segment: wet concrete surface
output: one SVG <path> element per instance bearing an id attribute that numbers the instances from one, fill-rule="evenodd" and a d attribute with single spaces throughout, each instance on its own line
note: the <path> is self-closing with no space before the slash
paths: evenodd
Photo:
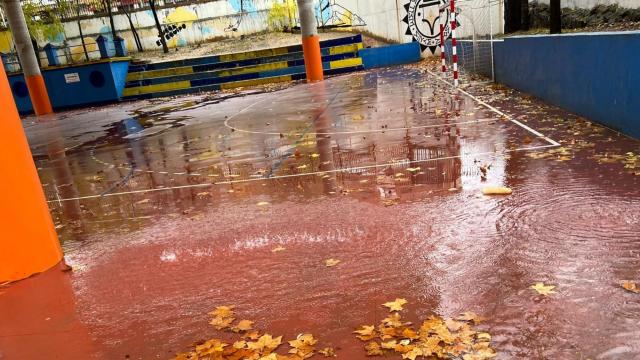
<path id="1" fill-rule="evenodd" d="M 294 86 L 286 90 L 225 98 L 197 96 L 130 103 L 58 114 L 50 118 L 26 118 L 24 123 L 71 272 L 57 268 L 24 281 L 0 287 L 0 359 L 131 359 L 170 358 L 202 338 L 225 337 L 208 324 L 207 312 L 220 305 L 234 304 L 240 317 L 255 320 L 257 329 L 289 338 L 309 331 L 345 359 L 366 359 L 362 344 L 351 332 L 361 325 L 379 322 L 386 314 L 382 302 L 405 297 L 411 306 L 407 316 L 413 322 L 432 314 L 449 317 L 470 310 L 487 318 L 480 328 L 491 333 L 498 359 L 640 359 L 640 296 L 620 288 L 620 280 L 640 280 L 640 143 L 508 89 L 486 84 L 468 85 L 465 90 L 508 114 L 512 121 L 444 83 L 418 66 L 337 76 L 320 84 Z M 510 197 L 481 196 L 484 186 L 508 186 L 514 190 Z M 555 295 L 541 296 L 529 287 L 539 281 L 557 286 Z M 325 267 L 324 259 L 341 259 L 336 267 Z"/>

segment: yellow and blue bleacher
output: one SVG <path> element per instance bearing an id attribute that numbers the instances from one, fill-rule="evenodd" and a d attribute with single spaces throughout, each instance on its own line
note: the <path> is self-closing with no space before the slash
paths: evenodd
<path id="1" fill-rule="evenodd" d="M 285 47 L 187 59 L 130 66 L 123 95 L 125 99 L 144 99 L 178 95 L 195 92 L 219 90 L 304 79 L 306 77 L 301 44 Z M 320 42 L 325 75 L 335 75 L 363 69 L 363 61 L 358 52 L 363 48 L 362 35 L 354 35 Z"/>

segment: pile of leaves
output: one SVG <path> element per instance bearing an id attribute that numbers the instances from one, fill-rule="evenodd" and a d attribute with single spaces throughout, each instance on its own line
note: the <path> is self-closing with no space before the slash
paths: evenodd
<path id="1" fill-rule="evenodd" d="M 490 334 L 473 330 L 473 326 L 477 325 L 481 320 L 476 314 L 469 312 L 464 313 L 453 319 L 445 319 L 435 316 L 429 316 L 417 329 L 409 322 L 404 322 L 400 313 L 407 301 L 402 298 L 382 305 L 389 308 L 389 315 L 381 321 L 377 327 L 370 325 L 365 325 L 354 332 L 360 340 L 366 342 L 365 349 L 368 356 L 379 356 L 395 354 L 401 354 L 402 358 L 414 360 L 418 358 L 480 360 L 489 359 L 496 356 L 496 352 L 491 346 L 491 338 Z"/>
<path id="2" fill-rule="evenodd" d="M 611 154 L 607 153 L 603 154 L 597 154 L 592 157 L 599 163 L 602 164 L 620 163 L 623 164 L 626 171 L 636 175 L 640 176 L 640 157 L 633 152 L 628 152 L 624 154 Z"/>
<path id="3" fill-rule="evenodd" d="M 283 343 L 282 336 L 275 337 L 268 333 L 261 334 L 253 328 L 253 321 L 247 320 L 242 320 L 235 322 L 234 306 L 220 306 L 208 314 L 212 316 L 210 323 L 217 329 L 236 334 L 239 338 L 235 341 L 227 341 L 215 338 L 197 343 L 192 351 L 179 354 L 173 360 L 286 360 L 301 360 L 310 358 L 318 354 L 328 357 L 336 357 L 334 349 L 327 347 L 316 350 L 317 341 L 312 334 L 300 334 L 294 340 L 288 341 L 289 346 L 288 355 L 281 355 L 276 352 Z"/>

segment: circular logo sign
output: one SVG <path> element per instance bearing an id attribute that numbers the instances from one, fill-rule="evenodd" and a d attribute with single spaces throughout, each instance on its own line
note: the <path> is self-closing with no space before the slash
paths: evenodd
<path id="1" fill-rule="evenodd" d="M 408 25 L 406 35 L 412 36 L 413 40 L 420 43 L 423 51 L 429 48 L 433 54 L 440 44 L 440 25 L 444 25 L 444 38 L 446 39 L 450 36 L 451 32 L 449 0 L 411 0 L 405 5 L 406 13 L 406 17 L 402 20 Z M 439 9 L 443 9 L 442 13 Z"/>

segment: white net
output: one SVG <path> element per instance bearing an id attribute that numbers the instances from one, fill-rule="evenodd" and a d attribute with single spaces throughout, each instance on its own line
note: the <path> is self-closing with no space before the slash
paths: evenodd
<path id="1" fill-rule="evenodd" d="M 456 30 L 457 43 L 458 65 L 461 81 L 479 80 L 494 81 L 494 64 L 493 37 L 503 32 L 503 0 L 456 0 L 456 14 L 458 26 Z M 446 45 L 448 68 L 452 69 L 451 41 L 447 40 Z"/>

